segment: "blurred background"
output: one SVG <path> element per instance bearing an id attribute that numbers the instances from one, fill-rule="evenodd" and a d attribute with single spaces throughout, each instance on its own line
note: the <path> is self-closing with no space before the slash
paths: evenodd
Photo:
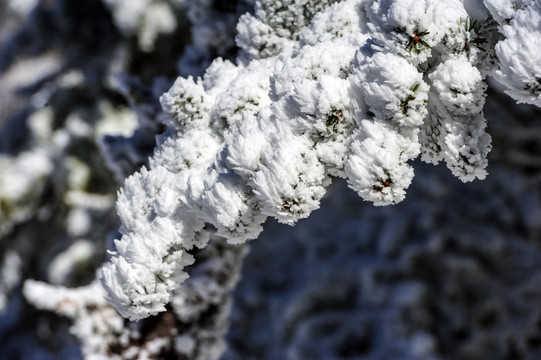
<path id="1" fill-rule="evenodd" d="M 486 180 L 463 184 L 444 167 L 414 163 L 416 175 L 405 200 L 398 205 L 380 208 L 364 202 L 340 180 L 335 180 L 318 211 L 292 228 L 269 220 L 261 237 L 245 246 L 229 246 L 216 237 L 209 248 L 196 254 L 198 260 L 184 289 L 176 297 L 168 312 L 134 324 L 125 321 L 98 299 L 89 303 L 78 289 L 95 289 L 96 270 L 106 259 L 119 225 L 113 205 L 122 180 L 146 163 L 162 128 L 158 98 L 178 76 L 200 76 L 214 57 L 236 58 L 235 25 L 240 15 L 254 9 L 252 0 L 0 0 L 0 359 L 510 359 L 541 359 L 541 111 L 535 107 L 518 105 L 490 81 L 485 113 L 493 143 Z M 49 284 L 41 294 L 51 294 L 51 305 L 39 305 L 22 289 L 29 278 Z M 185 312 L 186 305 L 198 311 Z"/>

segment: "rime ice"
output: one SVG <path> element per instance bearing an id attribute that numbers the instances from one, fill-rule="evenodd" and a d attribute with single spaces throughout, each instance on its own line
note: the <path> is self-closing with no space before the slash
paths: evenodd
<path id="1" fill-rule="evenodd" d="M 499 2 L 486 0 L 487 9 L 471 1 L 402 0 L 286 1 L 279 6 L 271 0 L 256 2 L 255 14 L 242 16 L 237 26 L 237 45 L 243 50 L 237 65 L 216 58 L 202 78 L 179 78 L 160 100 L 166 115 L 163 122 L 171 128 L 160 140 L 148 167 L 128 178 L 119 194 L 117 208 L 123 222 L 121 239 L 116 241 L 117 251 L 101 271 L 102 282 L 111 301 L 123 315 L 134 320 L 163 311 L 173 292 L 187 276 L 182 268 L 194 261 L 190 253 L 194 247 L 205 247 L 212 231 L 233 243 L 240 243 L 258 236 L 267 217 L 292 225 L 318 208 L 332 176 L 343 177 L 362 198 L 377 205 L 395 204 L 403 200 L 415 174 L 410 162 L 420 155 L 423 161 L 435 164 L 443 160 L 454 175 L 464 181 L 484 178 L 491 144 L 483 112 L 486 76 L 492 73 L 514 99 L 539 105 L 539 2 Z M 520 10 L 513 14 L 507 11 L 520 5 Z"/>

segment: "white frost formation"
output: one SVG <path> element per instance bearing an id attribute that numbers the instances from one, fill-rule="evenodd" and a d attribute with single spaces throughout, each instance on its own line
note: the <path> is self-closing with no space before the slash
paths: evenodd
<path id="1" fill-rule="evenodd" d="M 496 54 L 500 62 L 494 73 L 495 79 L 505 86 L 507 94 L 520 103 L 526 103 L 541 106 L 541 54 L 539 50 L 541 43 L 541 0 L 507 1 L 484 0 L 492 15 L 499 24 L 505 39 L 496 45 Z"/>
<path id="2" fill-rule="evenodd" d="M 164 354 L 175 354 L 182 358 L 197 360 L 218 360 L 226 349 L 224 335 L 227 329 L 231 306 L 230 292 L 238 282 L 242 260 L 247 252 L 245 247 L 228 245 L 223 239 L 215 237 L 207 247 L 197 255 L 200 262 L 192 269 L 195 275 L 173 294 L 170 311 L 151 322 L 132 323 L 123 319 L 105 299 L 105 293 L 100 283 L 96 282 L 74 289 L 51 285 L 33 280 L 24 281 L 23 292 L 26 300 L 40 309 L 51 311 L 74 320 L 70 332 L 81 341 L 84 358 L 90 360 L 115 360 L 126 359 L 143 360 L 165 358 Z"/>
<path id="3" fill-rule="evenodd" d="M 136 320 L 164 311 L 173 291 L 188 277 L 183 268 L 194 262 L 193 250 L 207 245 L 211 231 L 227 238 L 230 243 L 241 243 L 258 236 L 267 217 L 292 225 L 318 208 L 332 176 L 346 178 L 349 185 L 364 199 L 381 206 L 402 201 L 415 172 L 409 162 L 420 155 L 422 160 L 436 164 L 443 159 L 452 173 L 464 181 L 484 178 L 491 144 L 483 114 L 486 76 L 493 73 L 514 98 L 539 105 L 539 45 L 539 1 L 485 1 L 486 5 L 470 0 L 405 0 L 283 1 L 279 7 L 269 0 L 256 2 L 255 15 L 246 15 L 239 20 L 237 43 L 243 50 L 238 65 L 218 59 L 211 64 L 203 78 L 180 78 L 161 99 L 168 131 L 161 138 L 149 166 L 128 178 L 119 194 L 117 209 L 122 221 L 122 238 L 116 242 L 117 251 L 101 271 L 101 279 L 110 300 L 123 316 Z M 509 19 L 508 8 L 522 9 Z"/>

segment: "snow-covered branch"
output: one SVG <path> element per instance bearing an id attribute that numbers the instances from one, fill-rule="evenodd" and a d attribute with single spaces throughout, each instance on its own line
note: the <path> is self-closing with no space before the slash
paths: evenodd
<path id="1" fill-rule="evenodd" d="M 410 162 L 417 157 L 432 164 L 444 160 L 451 172 L 463 181 L 485 178 L 491 142 L 483 112 L 487 76 L 493 73 L 515 99 L 539 105 L 539 63 L 536 59 L 539 39 L 539 1 L 479 1 L 402 0 L 288 1 L 276 2 L 265 0 L 256 2 L 254 15 L 246 15 L 239 19 L 237 41 L 243 52 L 235 63 L 217 58 L 200 78 L 179 78 L 160 99 L 169 129 L 161 138 L 148 166 L 128 178 L 119 194 L 117 209 L 122 221 L 121 239 L 115 241 L 116 251 L 100 275 L 110 301 L 125 316 L 135 321 L 165 310 L 174 290 L 187 278 L 184 268 L 194 262 L 193 249 L 206 247 L 211 232 L 226 238 L 231 244 L 257 238 L 267 217 L 292 225 L 316 209 L 333 177 L 342 177 L 364 199 L 381 206 L 402 201 L 415 173 Z M 511 19 L 506 12 L 508 7 L 521 10 Z M 521 49 L 516 48 L 525 41 L 530 43 Z"/>

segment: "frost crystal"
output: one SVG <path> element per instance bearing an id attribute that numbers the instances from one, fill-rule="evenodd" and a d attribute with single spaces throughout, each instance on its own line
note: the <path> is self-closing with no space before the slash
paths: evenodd
<path id="1" fill-rule="evenodd" d="M 174 291 L 187 277 L 184 267 L 193 263 L 195 249 L 205 247 L 212 233 L 226 238 L 231 243 L 241 243 L 258 236 L 267 217 L 292 225 L 317 209 L 333 176 L 343 178 L 362 198 L 380 206 L 402 201 L 415 173 L 409 163 L 420 155 L 423 161 L 435 164 L 443 160 L 452 173 L 463 181 L 485 178 L 490 141 L 483 112 L 487 75 L 493 73 L 514 99 L 539 105 L 539 1 L 508 2 L 485 1 L 487 8 L 476 2 L 455 0 L 409 0 L 281 1 L 256 1 L 255 13 L 240 17 L 236 41 L 243 51 L 236 64 L 220 59 L 214 60 L 202 78 L 179 78 L 160 99 L 169 129 L 161 136 L 149 165 L 126 180 L 116 206 L 122 221 L 121 234 L 110 262 L 101 269 L 101 279 L 109 298 L 122 315 L 135 321 L 164 310 Z M 516 13 L 509 13 L 508 8 L 521 7 Z"/>
<path id="2" fill-rule="evenodd" d="M 500 26 L 500 30 L 505 38 L 497 44 L 495 50 L 499 63 L 494 73 L 494 78 L 507 88 L 506 93 L 519 102 L 541 106 L 541 56 L 539 50 L 541 43 L 541 2 L 533 0 L 515 1 L 508 0 L 504 1 L 485 0 L 486 5 Z"/>

